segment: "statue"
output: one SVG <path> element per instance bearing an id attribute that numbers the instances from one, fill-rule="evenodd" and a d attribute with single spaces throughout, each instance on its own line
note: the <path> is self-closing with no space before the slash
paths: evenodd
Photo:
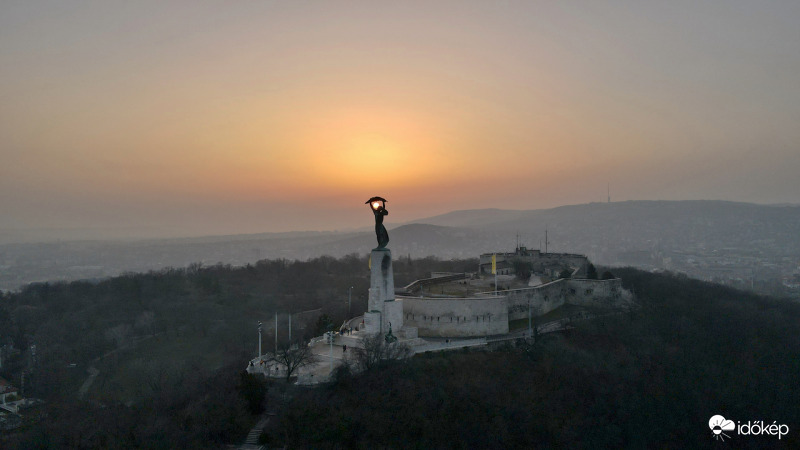
<path id="1" fill-rule="evenodd" d="M 387 209 L 386 211 L 385 204 L 386 200 L 380 197 L 372 197 L 365 203 L 370 205 L 375 217 L 375 228 L 378 244 L 377 250 L 385 248 L 389 241 L 388 233 L 383 223 L 383 217 L 389 214 Z"/>
<path id="2" fill-rule="evenodd" d="M 392 334 L 392 327 L 391 322 L 388 322 L 389 329 L 387 334 L 386 334 L 384 339 L 387 344 L 390 344 L 397 341 L 397 337 Z"/>

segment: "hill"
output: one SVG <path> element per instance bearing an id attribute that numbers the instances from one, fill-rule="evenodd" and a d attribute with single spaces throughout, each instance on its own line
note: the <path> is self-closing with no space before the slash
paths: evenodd
<path id="1" fill-rule="evenodd" d="M 264 260 L 243 267 L 194 265 L 139 274 L 131 273 L 94 283 L 82 281 L 32 284 L 16 292 L 0 294 L 0 347 L 8 345 L 21 352 L 6 352 L 0 375 L 18 387 L 24 378 L 25 396 L 46 399 L 47 420 L 29 426 L 13 437 L 19 448 L 220 448 L 240 440 L 257 419 L 247 412 L 241 394 L 240 372 L 258 351 L 258 322 L 263 322 L 264 347 L 274 342 L 276 313 L 279 320 L 277 335 L 281 341 L 288 339 L 288 314 L 293 314 L 292 337 L 321 335 L 318 319 L 324 314 L 337 324 L 348 318 L 348 290 L 352 286 L 352 315 L 365 310 L 370 279 L 366 257 L 350 256 L 342 258 L 320 257 L 306 261 Z M 392 266 L 399 286 L 428 275 L 430 271 L 464 271 L 477 265 L 477 259 L 462 261 L 399 258 Z M 4 432 L 0 434 L 0 448 L 18 448 L 6 445 Z M 90 377 L 93 381 L 81 395 L 79 389 Z"/>
<path id="2" fill-rule="evenodd" d="M 469 352 L 420 355 L 404 363 L 387 364 L 378 369 L 354 376 L 343 372 L 336 385 L 300 394 L 285 408 L 269 434 L 272 444 L 292 447 L 371 448 L 718 448 L 708 422 L 717 413 L 737 422 L 758 421 L 789 425 L 790 433 L 779 440 L 777 436 L 742 436 L 730 431 L 727 444 L 740 448 L 787 448 L 800 445 L 800 411 L 796 407 L 800 394 L 794 376 L 800 368 L 800 305 L 757 296 L 717 285 L 666 274 L 651 274 L 631 269 L 616 269 L 628 288 L 636 291 L 641 308 L 623 315 L 580 322 L 567 333 L 549 336 L 532 345 L 522 343 L 493 352 Z"/>
<path id="3" fill-rule="evenodd" d="M 270 433 L 272 444 L 296 447 L 466 447 L 470 448 L 549 447 L 639 447 L 704 448 L 712 442 L 707 424 L 710 415 L 721 414 L 731 419 L 777 421 L 797 430 L 800 395 L 794 376 L 800 371 L 800 305 L 678 276 L 617 268 L 626 288 L 636 292 L 640 308 L 622 315 L 579 322 L 567 333 L 495 352 L 422 355 L 402 364 L 390 364 L 356 377 L 341 373 L 337 384 L 301 394 L 282 409 Z M 351 256 L 340 259 L 325 257 L 302 262 L 269 259 L 246 267 L 198 266 L 116 277 L 96 284 L 81 282 L 33 285 L 0 298 L 0 339 L 24 350 L 20 355 L 5 361 L 0 374 L 16 384 L 21 369 L 33 365 L 26 378 L 26 393 L 46 399 L 48 419 L 2 439 L 11 448 L 83 447 L 87 448 L 164 447 L 218 448 L 241 439 L 256 419 L 245 406 L 239 372 L 256 348 L 256 321 L 264 321 L 268 337 L 274 313 L 318 308 L 338 322 L 346 315 L 347 289 L 354 285 L 353 310 L 364 310 L 369 280 L 365 259 Z M 398 286 L 434 271 L 465 271 L 476 264 L 476 260 L 451 261 L 398 258 L 393 265 Z M 91 366 L 100 372 L 83 402 L 76 395 Z M 775 443 L 765 437 L 737 440 L 736 446 L 767 446 Z M 787 446 L 799 445 L 795 432 L 782 440 Z M 36 357 L 27 349 L 35 342 Z"/>
<path id="4" fill-rule="evenodd" d="M 800 248 L 800 206 L 771 206 L 715 201 L 632 201 L 564 206 L 547 210 L 516 211 L 491 209 L 453 212 L 390 228 L 390 247 L 396 256 L 426 257 L 433 254 L 443 258 L 471 258 L 485 252 L 513 250 L 519 234 L 522 245 L 543 250 L 586 254 L 595 263 L 613 266 L 632 265 L 650 269 L 663 269 L 685 273 L 693 277 L 766 293 L 800 295 L 800 289 L 793 291 L 788 286 L 800 284 L 799 260 Z M 192 263 L 244 265 L 265 258 L 307 259 L 325 255 L 339 257 L 354 253 L 365 256 L 375 244 L 373 231 L 285 233 L 127 242 L 89 241 L 1 245 L 0 254 L 5 263 L 0 274 L 0 289 L 15 289 L 28 282 L 54 280 L 97 279 L 127 272 L 186 266 Z"/>

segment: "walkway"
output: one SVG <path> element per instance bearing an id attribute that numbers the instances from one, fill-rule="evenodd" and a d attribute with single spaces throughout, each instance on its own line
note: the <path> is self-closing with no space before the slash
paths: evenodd
<path id="1" fill-rule="evenodd" d="M 82 385 L 79 390 L 78 395 L 79 399 L 83 399 L 87 393 L 89 388 L 90 388 L 98 374 L 100 373 L 98 369 L 92 366 L 87 369 L 89 376 Z"/>
<path id="2" fill-rule="evenodd" d="M 238 448 L 241 450 L 258 450 L 266 448 L 258 443 L 258 441 L 263 430 L 269 422 L 270 418 L 275 413 L 265 413 L 256 425 L 251 429 L 246 438 L 245 443 Z"/>
<path id="3" fill-rule="evenodd" d="M 310 344 L 316 361 L 310 365 L 298 368 L 293 376 L 297 376 L 297 385 L 312 385 L 329 381 L 333 370 L 346 361 L 354 361 L 355 353 L 351 350 L 360 346 L 361 331 L 354 331 L 351 335 L 337 336 L 331 349 L 331 345 L 316 337 Z M 425 344 L 416 345 L 411 348 L 414 354 L 426 352 L 456 350 L 468 347 L 480 347 L 491 343 L 529 338 L 530 331 L 526 328 L 506 334 L 474 338 L 453 338 L 435 337 L 420 338 Z M 259 364 L 257 357 L 253 361 L 254 365 L 246 370 L 251 373 L 259 373 L 276 378 L 285 377 L 285 372 L 273 361 L 265 361 L 263 365 Z M 570 324 L 566 318 L 541 324 L 536 327 L 539 335 L 560 331 Z M 348 350 L 343 352 L 343 344 L 347 344 Z"/>

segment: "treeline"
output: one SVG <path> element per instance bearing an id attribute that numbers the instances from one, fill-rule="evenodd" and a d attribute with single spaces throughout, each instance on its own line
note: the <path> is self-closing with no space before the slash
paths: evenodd
<path id="1" fill-rule="evenodd" d="M 264 260 L 244 267 L 191 265 L 187 268 L 172 268 L 141 274 L 127 274 L 96 283 L 84 281 L 32 284 L 17 292 L 0 293 L 0 339 L 24 350 L 36 344 L 39 364 L 86 364 L 107 352 L 132 343 L 136 339 L 162 333 L 189 334 L 214 334 L 231 349 L 242 344 L 242 329 L 252 336 L 257 320 L 267 321 L 276 313 L 296 313 L 320 308 L 338 323 L 347 318 L 348 290 L 353 286 L 351 313 L 357 316 L 366 306 L 369 278 L 367 258 L 351 255 L 338 259 L 324 256 L 306 261 Z M 427 277 L 431 271 L 467 271 L 478 266 L 475 260 L 442 261 L 435 258 L 415 259 L 400 258 L 394 264 L 396 282 L 399 286 L 418 278 Z"/>
<path id="2" fill-rule="evenodd" d="M 238 375 L 242 366 L 237 363 L 214 370 L 200 368 L 187 374 L 181 383 L 173 383 L 134 404 L 81 402 L 64 398 L 50 401 L 46 406 L 46 415 L 43 419 L 21 430 L 6 433 L 0 440 L 0 448 L 37 449 L 74 448 L 91 449 L 125 449 L 140 448 L 167 449 L 183 448 L 200 449 L 217 449 L 242 440 L 257 419 L 248 407 L 245 389 Z"/>
<path id="3" fill-rule="evenodd" d="M 267 332 L 275 314 L 316 310 L 340 324 L 348 315 L 348 290 L 352 286 L 352 316 L 365 310 L 369 281 L 367 256 L 350 255 L 342 258 L 320 257 L 305 261 L 265 260 L 243 267 L 194 265 L 139 274 L 131 273 L 98 282 L 81 281 L 31 284 L 20 291 L 0 293 L 0 346 L 10 344 L 22 351 L 4 360 L 0 375 L 19 387 L 25 370 L 25 395 L 46 399 L 48 420 L 11 435 L 20 447 L 82 447 L 86 448 L 149 447 L 217 448 L 223 443 L 235 443 L 253 417 L 241 414 L 244 403 L 236 389 L 236 380 L 249 359 L 257 354 L 257 321 L 263 321 Z M 417 259 L 400 258 L 393 264 L 398 285 L 429 275 L 430 271 L 463 271 L 477 268 L 477 260 L 442 261 L 435 258 Z M 77 400 L 78 389 L 85 380 L 90 366 L 100 370 L 83 402 Z M 35 357 L 30 346 L 36 345 Z M 306 334 L 316 331 L 310 326 Z"/>
<path id="4" fill-rule="evenodd" d="M 266 436 L 270 444 L 304 448 L 706 448 L 718 445 L 707 423 L 717 413 L 731 420 L 786 424 L 793 430 L 779 441 L 776 436 L 731 436 L 730 442 L 738 448 L 797 447 L 800 443 L 800 386 L 796 380 L 800 369 L 800 305 L 668 274 L 653 274 L 631 269 L 614 269 L 629 289 L 635 291 L 640 308 L 622 314 L 575 323 L 576 329 L 542 338 L 535 345 L 521 345 L 494 352 L 467 352 L 420 355 L 404 363 L 388 364 L 357 376 L 340 378 L 336 384 L 297 396 Z"/>

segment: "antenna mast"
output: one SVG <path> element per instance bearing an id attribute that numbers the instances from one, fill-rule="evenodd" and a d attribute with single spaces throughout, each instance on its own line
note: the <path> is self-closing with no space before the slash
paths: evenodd
<path id="1" fill-rule="evenodd" d="M 548 242 L 549 244 L 548 237 L 548 231 L 546 227 L 545 234 L 545 253 L 548 253 Z"/>

